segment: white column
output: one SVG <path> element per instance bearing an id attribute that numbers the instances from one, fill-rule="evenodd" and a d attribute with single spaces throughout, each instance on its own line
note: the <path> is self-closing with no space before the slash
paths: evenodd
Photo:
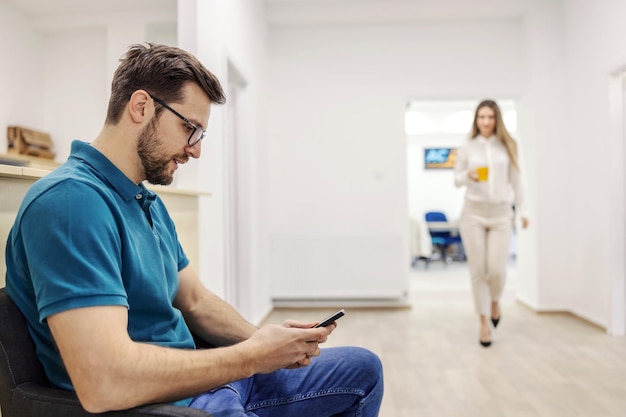
<path id="1" fill-rule="evenodd" d="M 225 290 L 224 224 L 223 175 L 223 126 L 221 106 L 213 106 L 207 130 L 207 134 L 202 146 L 202 157 L 198 160 L 193 160 L 177 173 L 178 177 L 177 187 L 192 188 L 210 193 L 210 197 L 199 197 L 199 251 L 200 255 L 198 271 L 200 278 L 204 284 L 219 296 L 224 296 Z M 212 72 L 217 75 L 225 88 L 226 84 L 219 62 L 221 47 L 219 22 L 220 12 L 217 0 L 178 0 L 178 46 L 194 55 Z"/>
<path id="2" fill-rule="evenodd" d="M 564 112 L 565 97 L 562 11 L 559 3 L 534 0 L 525 18 L 527 62 L 527 72 L 528 76 L 526 92 L 520 101 L 520 150 L 531 224 L 529 230 L 519 230 L 518 284 L 518 298 L 537 310 L 567 310 L 569 297 L 567 281 L 569 264 L 567 257 L 568 234 L 574 224 L 565 209 L 569 195 L 568 179 L 567 140 Z M 555 190 L 554 184 L 560 184 Z"/>

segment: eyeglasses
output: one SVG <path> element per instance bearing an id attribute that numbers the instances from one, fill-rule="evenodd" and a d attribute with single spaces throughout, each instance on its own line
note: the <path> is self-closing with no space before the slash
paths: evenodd
<path id="1" fill-rule="evenodd" d="M 188 139 L 188 146 L 194 146 L 205 137 L 206 131 L 199 126 L 193 123 L 185 117 L 165 103 L 165 102 L 160 99 L 155 97 L 148 93 L 153 100 L 173 113 L 184 121 L 188 125 L 192 128 L 191 134 Z"/>

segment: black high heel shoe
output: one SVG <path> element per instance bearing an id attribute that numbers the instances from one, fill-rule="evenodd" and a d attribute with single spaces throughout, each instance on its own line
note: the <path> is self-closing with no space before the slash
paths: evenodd
<path id="1" fill-rule="evenodd" d="M 499 322 L 501 317 L 496 318 L 492 317 L 491 316 L 491 321 L 495 329 L 495 326 L 496 328 Z"/>
<path id="2" fill-rule="evenodd" d="M 492 344 L 491 340 L 483 341 L 480 337 L 479 339 L 479 342 L 481 346 L 485 347 L 485 348 L 490 346 Z M 491 339 L 491 331 L 489 328 L 489 338 Z"/>

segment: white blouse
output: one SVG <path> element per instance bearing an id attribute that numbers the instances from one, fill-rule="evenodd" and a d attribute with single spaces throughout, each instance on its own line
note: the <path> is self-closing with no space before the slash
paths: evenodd
<path id="1" fill-rule="evenodd" d="M 465 198 L 471 201 L 491 203 L 514 203 L 518 214 L 525 216 L 526 210 L 524 203 L 524 194 L 519 171 L 511 163 L 505 145 L 494 136 L 488 138 L 478 135 L 475 139 L 470 139 L 458 149 L 455 164 L 455 183 L 456 187 L 467 186 Z M 468 171 L 488 166 L 488 181 L 473 181 L 468 176 Z"/>

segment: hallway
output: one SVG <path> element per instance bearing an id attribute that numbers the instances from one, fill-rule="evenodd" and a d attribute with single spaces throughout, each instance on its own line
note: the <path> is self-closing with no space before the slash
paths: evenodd
<path id="1" fill-rule="evenodd" d="M 626 389 L 623 384 L 623 376 L 626 372 L 626 339 L 607 336 L 603 330 L 568 314 L 537 314 L 514 300 L 514 279 L 510 284 L 503 303 L 502 320 L 493 338 L 494 344 L 486 350 L 478 345 L 478 326 L 470 302 L 467 271 L 463 265 L 453 264 L 447 268 L 434 264 L 427 271 L 414 269 L 411 275 L 411 309 L 347 309 L 328 345 L 333 346 L 353 344 L 368 347 L 379 354 L 385 366 L 386 392 L 380 417 L 523 417 L 538 416 L 561 417 L 622 417 L 626 408 Z M 333 309 L 277 309 L 265 321 L 280 322 L 287 318 L 315 320 Z"/>

